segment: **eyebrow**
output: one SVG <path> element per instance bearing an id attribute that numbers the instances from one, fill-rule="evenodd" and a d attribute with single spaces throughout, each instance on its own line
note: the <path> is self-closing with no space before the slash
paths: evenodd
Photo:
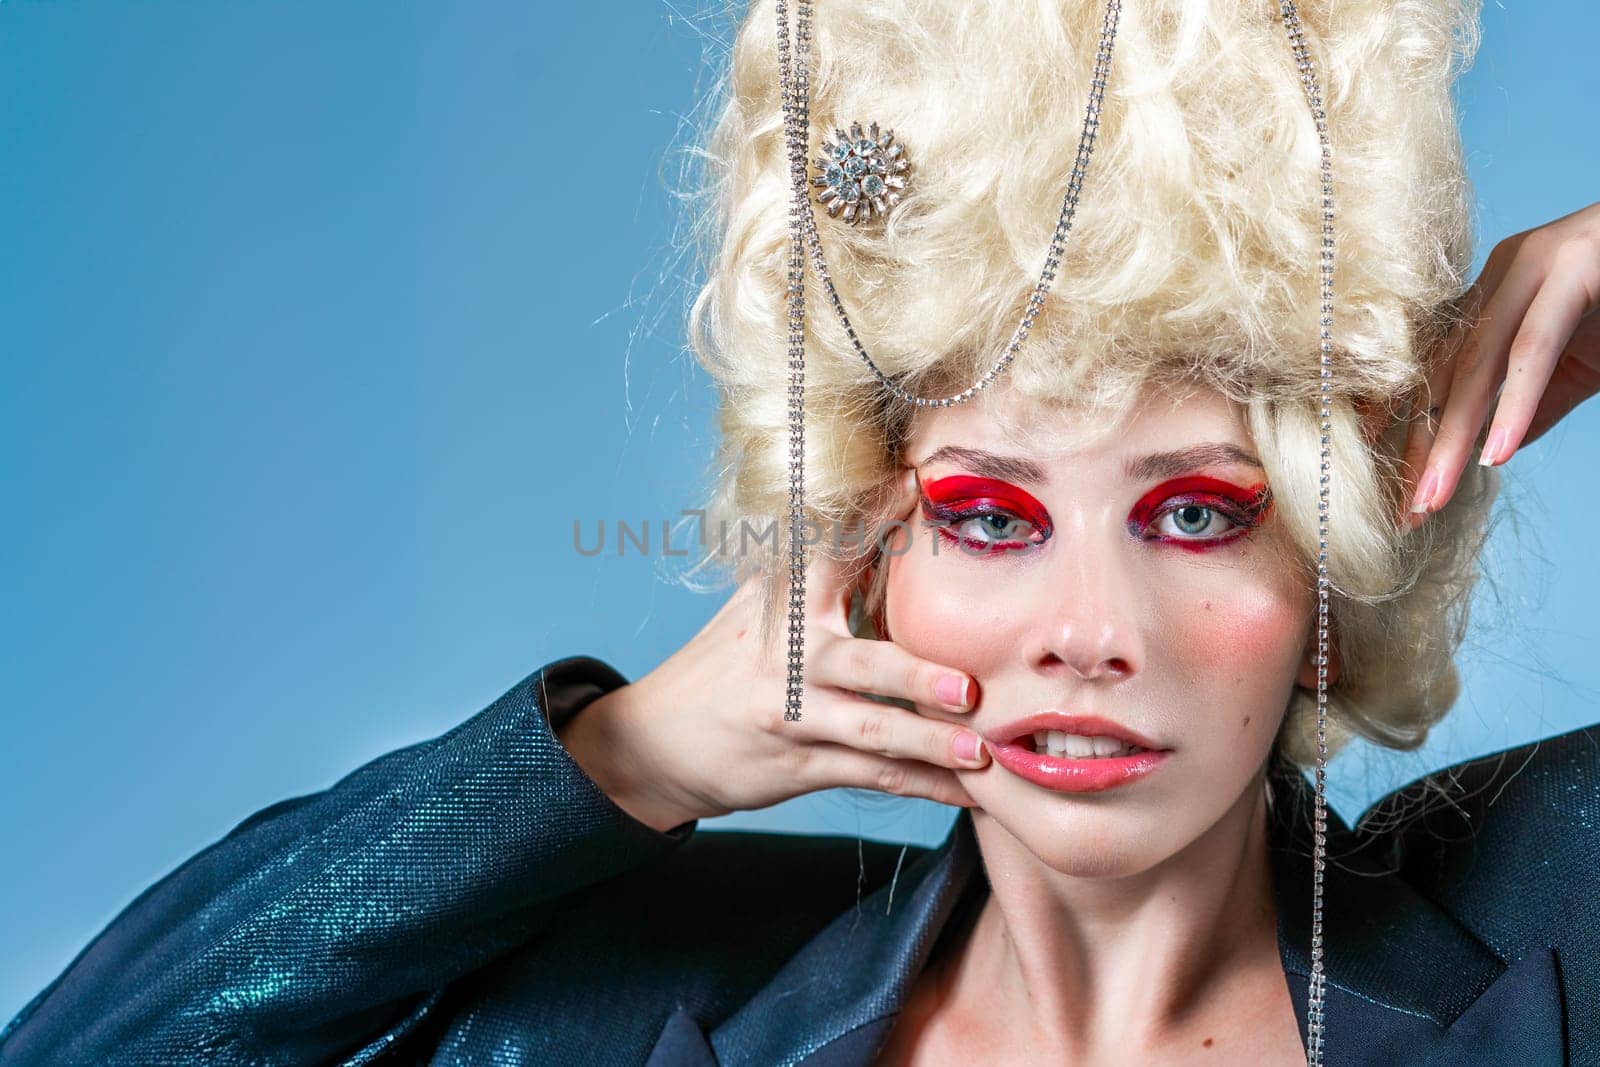
<path id="1" fill-rule="evenodd" d="M 1125 465 L 1126 478 L 1136 481 L 1158 479 L 1183 473 L 1194 468 L 1210 465 L 1240 464 L 1264 470 L 1259 458 L 1237 445 L 1226 442 L 1207 442 L 1175 450 L 1147 454 L 1129 459 Z M 1029 459 L 955 445 L 944 445 L 933 451 L 919 466 L 945 460 L 964 466 L 980 475 L 1007 481 L 1044 482 L 1048 480 L 1044 467 Z"/>

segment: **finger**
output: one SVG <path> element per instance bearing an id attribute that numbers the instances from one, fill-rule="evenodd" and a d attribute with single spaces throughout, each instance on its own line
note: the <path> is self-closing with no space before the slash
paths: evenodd
<path id="1" fill-rule="evenodd" d="M 987 747 L 977 733 L 960 725 L 918 714 L 896 706 L 860 699 L 830 702 L 811 727 L 813 737 L 884 757 L 917 760 L 941 767 L 967 769 L 984 766 L 989 758 Z"/>
<path id="2" fill-rule="evenodd" d="M 849 605 L 856 582 L 847 561 L 832 556 L 827 550 L 828 546 L 820 543 L 809 548 L 806 569 L 806 594 L 805 629 L 808 636 L 815 631 L 838 636 L 848 636 Z"/>
<path id="3" fill-rule="evenodd" d="M 867 512 L 873 516 L 874 528 L 869 530 L 862 525 L 847 529 L 842 526 L 836 530 L 838 544 L 860 549 L 861 555 L 848 558 L 833 558 L 842 554 L 837 551 L 828 553 L 813 552 L 814 559 L 819 595 L 813 599 L 808 586 L 808 610 L 828 620 L 834 633 L 849 633 L 848 625 L 840 622 L 848 619 L 850 601 L 881 552 L 890 550 L 896 538 L 909 536 L 911 530 L 905 520 L 916 510 L 918 495 L 915 467 L 904 467 L 885 489 L 887 496 Z M 902 545 L 892 549 L 897 554 L 903 554 L 907 547 Z M 808 580 L 812 571 L 808 565 Z"/>
<path id="4" fill-rule="evenodd" d="M 897 480 L 897 491 L 896 502 L 891 514 L 901 519 L 905 519 L 915 511 L 918 503 L 918 486 L 915 467 L 906 466 L 902 469 Z"/>
<path id="5" fill-rule="evenodd" d="M 1533 422 L 1523 439 L 1521 447 L 1526 447 L 1538 439 L 1585 400 L 1600 393 L 1600 370 L 1581 357 L 1574 356 L 1570 349 L 1579 342 L 1575 339 L 1557 363 L 1550 387 L 1541 401 Z M 1583 321 L 1600 327 L 1600 315 L 1592 311 Z M 1587 331 L 1580 325 L 1579 338 Z"/>
<path id="6" fill-rule="evenodd" d="M 915 529 L 911 521 L 918 508 L 919 492 L 915 467 L 902 467 L 890 490 L 890 499 L 882 513 L 884 518 L 875 534 L 875 546 L 879 554 L 901 555 L 910 550 Z"/>
<path id="7" fill-rule="evenodd" d="M 1458 318 L 1441 345 L 1442 357 L 1426 373 L 1423 393 L 1413 400 L 1406 438 L 1401 450 L 1402 470 L 1400 524 L 1414 529 L 1422 520 L 1422 516 L 1413 513 L 1427 459 L 1436 437 L 1461 349 L 1477 326 L 1485 294 L 1498 280 L 1499 272 L 1490 273 L 1499 263 L 1492 255 L 1490 262 L 1483 273 L 1458 300 Z"/>
<path id="8" fill-rule="evenodd" d="M 1370 398 L 1361 398 L 1353 401 L 1358 414 L 1363 438 L 1367 445 L 1371 446 L 1381 437 L 1390 417 L 1388 410 L 1385 406 Z"/>
<path id="9" fill-rule="evenodd" d="M 891 641 L 847 637 L 822 643 L 815 654 L 809 679 L 813 684 L 833 686 L 848 691 L 905 700 L 925 706 L 960 712 L 972 710 L 977 698 L 977 684 L 965 673 L 920 658 Z"/>
<path id="10" fill-rule="evenodd" d="M 1413 527 L 1421 521 L 1422 516 L 1413 514 L 1412 509 L 1416 502 L 1423 470 L 1436 437 L 1453 370 L 1453 359 L 1428 374 L 1425 393 L 1416 399 L 1409 422 L 1406 441 L 1401 450 L 1402 482 L 1400 495 L 1402 514 L 1398 519 L 1403 525 Z"/>
<path id="11" fill-rule="evenodd" d="M 1533 256 L 1520 256 L 1507 270 L 1500 286 L 1487 297 L 1484 317 L 1467 337 L 1456 364 L 1438 433 L 1427 458 L 1412 511 L 1429 514 L 1442 508 L 1454 493 L 1474 442 L 1484 424 L 1495 391 L 1501 383 L 1510 343 L 1537 291 L 1543 269 Z"/>
<path id="12" fill-rule="evenodd" d="M 1412 424 L 1402 454 L 1405 464 L 1402 486 L 1402 524 L 1415 529 L 1427 514 L 1423 505 L 1433 494 L 1437 482 L 1423 495 L 1420 483 L 1425 473 L 1428 458 L 1437 435 L 1462 347 L 1472 339 L 1479 325 L 1487 296 L 1498 290 L 1527 235 L 1523 233 L 1504 239 L 1492 249 L 1479 276 L 1458 299 L 1459 317 L 1442 348 L 1447 356 L 1426 375 L 1427 393 L 1414 405 L 1413 414 L 1423 416 L 1423 422 Z"/>
<path id="13" fill-rule="evenodd" d="M 1562 352 L 1575 334 L 1584 315 L 1600 300 L 1600 259 L 1594 246 L 1586 242 L 1569 241 L 1556 250 L 1548 277 L 1535 296 L 1510 347 L 1506 378 L 1480 462 L 1494 466 L 1504 463 L 1522 443 L 1535 418 Z"/>
<path id="14" fill-rule="evenodd" d="M 811 761 L 812 771 L 833 786 L 863 788 L 899 796 L 919 797 L 960 807 L 975 807 L 975 802 L 953 770 L 936 767 L 914 760 L 901 760 L 880 756 L 841 746 L 823 745 L 814 750 Z"/>

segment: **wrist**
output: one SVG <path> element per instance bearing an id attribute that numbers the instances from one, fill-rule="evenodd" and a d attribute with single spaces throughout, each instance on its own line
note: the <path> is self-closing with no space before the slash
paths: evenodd
<path id="1" fill-rule="evenodd" d="M 602 695 L 583 707 L 556 730 L 557 739 L 580 768 L 612 802 L 633 818 L 663 833 L 698 817 L 648 787 L 650 777 L 630 755 L 632 746 L 640 742 L 641 734 L 629 724 L 629 715 L 639 696 L 638 683 L 630 683 Z"/>

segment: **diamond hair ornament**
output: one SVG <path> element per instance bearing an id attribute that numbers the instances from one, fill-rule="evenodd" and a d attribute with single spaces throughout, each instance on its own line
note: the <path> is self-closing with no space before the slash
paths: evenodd
<path id="1" fill-rule="evenodd" d="M 906 190 L 910 164 L 901 145 L 895 142 L 893 130 L 880 131 L 879 125 L 874 121 L 864 130 L 857 121 L 846 131 L 837 129 L 833 140 L 824 142 L 822 155 L 813 162 L 818 172 L 812 179 L 813 186 L 822 187 L 816 202 L 825 205 L 830 215 L 855 225 L 872 217 L 881 219 L 900 202 L 902 192 Z"/>
<path id="2" fill-rule="evenodd" d="M 812 0 L 796 0 L 797 18 L 791 35 L 787 0 L 776 0 L 778 67 L 790 180 L 788 283 L 789 401 L 789 543 L 788 662 L 785 721 L 799 721 L 804 683 L 804 628 L 807 519 L 804 498 L 804 410 L 805 256 L 808 246 L 816 273 L 855 350 L 890 395 L 919 407 L 942 407 L 965 402 L 995 379 L 1013 359 L 1037 317 L 1060 262 L 1097 132 L 1121 1 L 1108 0 L 1076 159 L 1042 269 L 1007 349 L 980 379 L 961 392 L 941 399 L 916 396 L 885 376 L 870 357 L 849 320 L 825 262 L 808 189 L 810 28 Z M 1313 821 L 1311 965 L 1306 1018 L 1307 1067 L 1323 1067 L 1325 1047 L 1325 979 L 1323 925 L 1323 890 L 1326 849 L 1327 692 L 1330 582 L 1327 569 L 1331 439 L 1334 218 L 1330 141 L 1321 92 L 1294 0 L 1279 0 L 1279 10 L 1320 141 L 1320 444 L 1319 513 L 1316 742 Z M 864 165 L 852 181 L 871 176 L 873 154 L 855 123 L 848 142 L 843 130 L 825 145 L 824 172 L 809 183 L 828 187 L 818 200 L 853 224 L 872 211 L 882 213 L 869 195 L 864 210 L 860 186 L 852 203 L 843 164 L 854 157 Z M 895 206 L 889 192 L 899 192 L 884 170 L 883 209 Z M 838 184 L 830 182 L 829 160 L 841 164 Z M 868 127 L 874 145 L 881 136 Z M 892 144 L 878 146 L 885 155 Z"/>

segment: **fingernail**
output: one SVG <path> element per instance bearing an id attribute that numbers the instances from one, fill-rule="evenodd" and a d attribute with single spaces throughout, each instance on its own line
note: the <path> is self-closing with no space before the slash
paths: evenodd
<path id="1" fill-rule="evenodd" d="M 954 743 L 954 752 L 957 759 L 969 762 L 980 762 L 983 750 L 981 738 L 973 732 L 963 731 L 956 735 Z"/>
<path id="2" fill-rule="evenodd" d="M 968 681 L 963 675 L 955 674 L 946 674 L 936 681 L 935 694 L 941 701 L 950 706 L 963 709 L 967 704 L 967 695 Z"/>
<path id="3" fill-rule="evenodd" d="M 1438 484 L 1438 475 L 1433 469 L 1429 469 L 1425 473 L 1414 498 L 1411 510 L 1414 514 L 1428 511 Z"/>
<path id="4" fill-rule="evenodd" d="M 1491 432 L 1478 461 L 1480 465 L 1487 466 L 1501 462 L 1507 441 L 1508 433 L 1504 429 L 1498 428 Z"/>

